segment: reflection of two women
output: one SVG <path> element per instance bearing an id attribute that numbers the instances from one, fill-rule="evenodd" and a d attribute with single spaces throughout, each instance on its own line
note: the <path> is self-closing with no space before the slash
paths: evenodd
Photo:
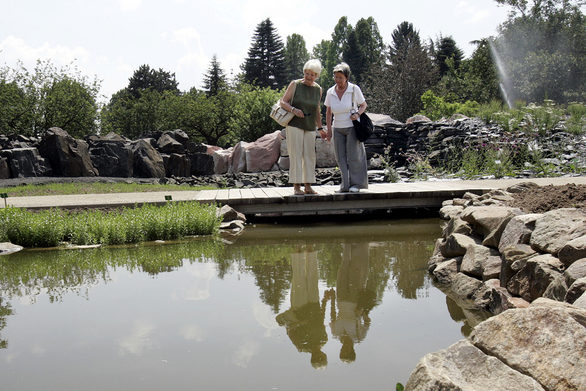
<path id="1" fill-rule="evenodd" d="M 311 353 L 311 362 L 314 367 L 319 368 L 327 365 L 327 355 L 320 350 L 327 341 L 327 335 L 324 323 L 324 307 L 320 304 L 318 284 L 318 270 L 317 251 L 305 250 L 291 254 L 292 272 L 292 283 L 290 299 L 291 303 L 290 309 L 278 315 L 276 319 L 279 325 L 285 326 L 289 337 L 299 351 Z"/>
<path id="2" fill-rule="evenodd" d="M 375 294 L 366 289 L 368 273 L 368 241 L 360 243 L 343 243 L 342 261 L 337 276 L 337 314 L 332 309 L 332 320 L 330 324 L 332 334 L 339 339 L 342 344 L 339 357 L 344 361 L 351 362 L 357 357 L 353 346 L 364 339 L 370 324 L 369 311 L 374 306 Z"/>
<path id="3" fill-rule="evenodd" d="M 337 293 L 332 289 L 326 291 L 320 304 L 318 284 L 318 264 L 316 251 L 306 250 L 291 254 L 292 268 L 291 308 L 277 316 L 277 322 L 286 327 L 288 336 L 299 351 L 311 353 L 311 362 L 314 367 L 319 368 L 327 365 L 327 355 L 321 350 L 327 341 L 327 334 L 324 323 L 325 308 L 328 301 L 331 300 L 331 333 L 342 342 L 340 357 L 343 361 L 354 361 L 356 357 L 354 344 L 363 340 L 370 324 L 368 314 L 375 301 L 375 294 L 369 292 L 366 288 L 368 272 L 368 242 L 363 243 L 343 243 L 340 266 L 337 276 Z"/>

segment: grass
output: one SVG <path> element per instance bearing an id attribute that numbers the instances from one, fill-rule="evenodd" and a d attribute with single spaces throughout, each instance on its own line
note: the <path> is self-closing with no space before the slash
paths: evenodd
<path id="1" fill-rule="evenodd" d="M 144 241 L 177 239 L 182 237 L 196 235 L 211 235 L 218 232 L 220 220 L 216 213 L 216 206 L 203 204 L 196 202 L 170 202 L 161 207 L 146 205 L 133 209 L 125 208 L 119 211 L 83 211 L 79 212 L 56 209 L 34 212 L 12 207 L 0 209 L 0 241 L 8 241 L 24 247 L 53 247 L 65 242 L 77 245 L 105 244 L 109 245 L 135 243 Z"/>
<path id="2" fill-rule="evenodd" d="M 9 197 L 30 196 L 60 195 L 79 194 L 100 194 L 117 193 L 140 192 L 175 191 L 191 191 L 198 190 L 211 189 L 215 188 L 211 186 L 201 187 L 191 187 L 183 185 L 161 184 L 149 184 L 127 183 L 122 182 L 118 183 L 105 183 L 96 182 L 92 183 L 55 183 L 35 185 L 30 184 L 10 187 L 0 187 L 0 193 L 6 193 Z"/>

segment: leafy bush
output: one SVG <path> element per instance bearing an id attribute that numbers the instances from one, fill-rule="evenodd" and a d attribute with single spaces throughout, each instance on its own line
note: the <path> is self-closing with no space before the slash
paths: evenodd
<path id="1" fill-rule="evenodd" d="M 426 116 L 432 120 L 437 120 L 444 117 L 449 117 L 455 114 L 462 114 L 468 116 L 474 116 L 478 112 L 479 104 L 473 101 L 467 101 L 464 103 L 448 102 L 442 97 L 436 96 L 430 89 L 421 96 L 421 100 L 423 104 L 424 110 L 420 113 Z"/>

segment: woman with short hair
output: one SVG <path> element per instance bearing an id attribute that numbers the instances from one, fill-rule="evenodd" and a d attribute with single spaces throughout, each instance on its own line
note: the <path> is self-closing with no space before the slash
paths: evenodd
<path id="1" fill-rule="evenodd" d="M 326 139 L 333 138 L 335 155 L 341 174 L 341 182 L 340 189 L 336 192 L 358 192 L 362 189 L 368 189 L 368 180 L 366 156 L 364 144 L 357 139 L 352 120 L 359 120 L 361 114 L 366 110 L 367 104 L 360 88 L 356 85 L 349 82 L 350 66 L 343 62 L 335 66 L 333 70 L 335 85 L 327 91 L 325 101 L 326 109 L 326 124 L 327 128 Z"/>
<path id="2" fill-rule="evenodd" d="M 321 124 L 320 102 L 323 89 L 314 81 L 319 77 L 322 68 L 319 60 L 313 59 L 305 63 L 303 70 L 303 79 L 292 81 L 280 101 L 280 106 L 284 109 L 291 112 L 295 115 L 286 127 L 286 136 L 290 162 L 289 175 L 289 183 L 294 184 L 294 195 L 317 194 L 310 184 L 316 182 L 315 172 L 316 162 L 316 153 L 315 149 L 316 137 L 316 128 L 322 138 L 327 137 Z M 304 190 L 301 189 L 301 184 L 304 184 Z"/>

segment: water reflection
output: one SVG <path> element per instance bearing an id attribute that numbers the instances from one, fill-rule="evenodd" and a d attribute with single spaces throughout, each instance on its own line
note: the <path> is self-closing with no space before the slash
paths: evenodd
<path id="1" fill-rule="evenodd" d="M 306 352 L 311 354 L 311 364 L 316 368 L 327 366 L 327 355 L 320 349 L 328 341 L 324 323 L 325 304 L 320 303 L 318 284 L 318 252 L 311 246 L 300 246 L 291 253 L 291 263 L 292 275 L 290 299 L 291 308 L 276 317 L 278 324 L 286 327 L 287 333 L 291 341 L 300 352 Z"/>
<path id="2" fill-rule="evenodd" d="M 337 276 L 336 293 L 337 314 L 332 310 L 332 320 L 330 324 L 332 334 L 338 338 L 342 344 L 340 351 L 340 360 L 351 362 L 356 359 L 354 344 L 364 340 L 370 324 L 369 313 L 376 303 L 376 293 L 367 287 L 368 276 L 369 254 L 368 242 L 360 242 L 358 243 L 343 243 L 341 256 L 342 260 Z"/>
<path id="3" fill-rule="evenodd" d="M 36 389 L 25 374 L 40 371 L 44 380 L 55 386 L 64 378 L 91 379 L 94 389 L 121 389 L 109 383 L 124 379 L 126 390 L 152 388 L 188 389 L 196 383 L 203 389 L 230 389 L 246 383 L 254 389 L 312 389 L 312 384 L 321 384 L 320 389 L 356 389 L 361 381 L 375 389 L 374 382 L 389 384 L 405 380 L 408 373 L 425 353 L 442 348 L 462 337 L 449 314 L 460 323 L 466 317 L 454 310 L 443 294 L 433 287 L 426 271 L 427 260 L 440 233 L 438 220 L 425 220 L 306 226 L 260 226 L 248 229 L 230 244 L 217 240 L 192 240 L 166 245 L 148 244 L 130 247 L 56 251 L 27 251 L 0 258 L 0 363 L 0 377 L 16 371 L 20 377 L 10 376 L 11 389 Z M 87 368 L 99 368 L 117 375 L 98 378 Z M 33 355 L 42 348 L 47 352 L 44 356 Z M 139 374 L 142 382 L 128 374 Z M 290 375 L 302 370 L 303 376 Z M 56 355 L 60 360 L 47 358 Z"/>

